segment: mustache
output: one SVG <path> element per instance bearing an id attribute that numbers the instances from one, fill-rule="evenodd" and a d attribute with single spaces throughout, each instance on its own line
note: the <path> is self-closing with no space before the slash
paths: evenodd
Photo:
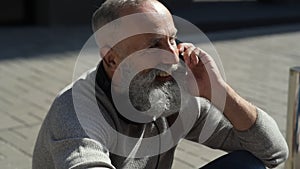
<path id="1" fill-rule="evenodd" d="M 141 72 L 137 74 L 137 77 L 144 78 L 148 79 L 150 81 L 154 81 L 156 77 L 157 76 L 162 73 L 165 72 L 171 75 L 171 76 L 175 74 L 178 75 L 178 74 L 182 75 L 187 73 L 185 66 L 180 63 L 177 64 L 171 64 L 173 65 L 160 64 L 155 67 L 156 68 L 152 68 L 145 74 L 141 73 Z"/>
<path id="2" fill-rule="evenodd" d="M 175 81 L 177 79 L 182 81 L 187 73 L 187 69 L 185 64 L 180 62 L 177 64 L 159 64 L 153 68 L 147 69 L 144 70 L 147 72 L 142 71 L 136 74 L 133 78 L 129 78 L 133 72 L 132 68 L 133 67 L 128 64 L 123 65 L 122 68 L 122 78 L 119 84 L 121 86 L 128 86 L 125 84 L 129 84 L 129 88 L 124 88 L 123 90 L 127 91 L 131 88 L 136 85 L 141 87 L 140 84 L 141 84 L 145 85 L 143 87 L 145 88 L 153 86 L 158 86 L 162 85 L 160 83 L 156 81 L 156 77 L 162 72 L 166 72 L 172 76 Z"/>

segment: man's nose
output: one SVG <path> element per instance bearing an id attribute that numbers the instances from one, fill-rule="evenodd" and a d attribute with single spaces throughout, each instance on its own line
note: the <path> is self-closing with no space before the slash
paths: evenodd
<path id="1" fill-rule="evenodd" d="M 168 45 L 167 48 L 164 49 L 167 51 L 162 57 L 162 61 L 160 61 L 164 64 L 178 64 L 179 62 L 179 50 L 178 50 L 176 45 Z"/>

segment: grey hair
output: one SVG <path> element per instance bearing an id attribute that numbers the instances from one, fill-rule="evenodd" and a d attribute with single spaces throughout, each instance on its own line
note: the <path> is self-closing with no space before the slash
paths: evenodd
<path id="1" fill-rule="evenodd" d="M 92 19 L 92 27 L 94 32 L 95 32 L 103 26 L 108 23 L 112 21 L 121 17 L 120 14 L 121 9 L 125 8 L 126 7 L 136 7 L 140 5 L 146 1 L 149 1 L 147 0 L 106 0 L 94 13 Z"/>

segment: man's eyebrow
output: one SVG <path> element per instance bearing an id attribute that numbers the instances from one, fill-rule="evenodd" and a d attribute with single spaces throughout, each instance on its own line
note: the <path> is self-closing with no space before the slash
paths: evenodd
<path id="1" fill-rule="evenodd" d="M 157 43 L 162 39 L 163 39 L 163 35 L 155 35 L 154 38 L 153 36 L 149 42 L 150 47 L 151 45 L 155 45 Z"/>
<path id="2" fill-rule="evenodd" d="M 175 27 L 171 32 L 170 36 L 175 37 L 176 37 L 178 31 Z"/>
<path id="3" fill-rule="evenodd" d="M 177 29 L 176 28 L 172 29 L 169 33 L 170 33 L 168 36 L 172 37 L 176 37 L 177 33 Z M 165 38 L 163 37 L 167 35 L 161 34 L 157 34 L 151 39 L 154 40 Z"/>
<path id="4" fill-rule="evenodd" d="M 165 35 L 161 34 L 156 34 L 155 36 L 151 38 L 150 43 L 150 45 L 154 45 L 152 44 L 164 38 Z M 179 31 L 175 28 L 171 30 L 170 33 L 169 37 L 176 37 L 177 35 L 177 31 Z"/>

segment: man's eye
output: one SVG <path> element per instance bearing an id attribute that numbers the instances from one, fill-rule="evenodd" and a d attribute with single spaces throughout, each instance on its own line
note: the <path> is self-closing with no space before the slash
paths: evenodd
<path id="1" fill-rule="evenodd" d="M 151 45 L 149 48 L 156 48 L 160 46 L 156 43 L 156 44 Z"/>
<path id="2" fill-rule="evenodd" d="M 152 42 L 149 48 L 155 48 L 159 47 L 159 42 L 161 41 L 158 40 L 154 40 L 156 41 Z"/>
<path id="3" fill-rule="evenodd" d="M 171 37 L 170 40 L 170 44 L 172 45 L 176 45 L 176 37 Z"/>

